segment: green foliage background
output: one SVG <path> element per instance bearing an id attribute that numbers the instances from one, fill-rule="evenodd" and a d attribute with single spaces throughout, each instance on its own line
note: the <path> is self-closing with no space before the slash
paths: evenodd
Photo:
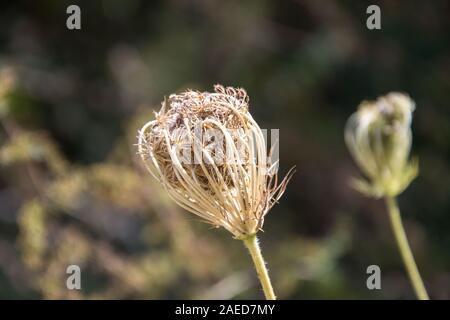
<path id="1" fill-rule="evenodd" d="M 349 178 L 358 173 L 342 141 L 345 121 L 363 99 L 372 99 L 393 90 L 408 92 L 417 103 L 413 126 L 414 142 L 413 153 L 420 158 L 421 175 L 400 198 L 406 228 L 416 258 L 432 299 L 450 299 L 450 102 L 449 1 L 377 1 L 382 10 L 382 30 L 371 31 L 365 28 L 367 1 L 273 1 L 263 0 L 237 1 L 175 0 L 167 1 L 119 0 L 73 1 L 40 0 L 4 2 L 0 5 L 0 164 L 0 298 L 82 299 L 131 298 L 262 298 L 248 255 L 241 244 L 223 230 L 215 230 L 174 206 L 154 180 L 142 170 L 136 157 L 135 138 L 138 128 L 150 118 L 164 96 L 187 88 L 211 90 L 214 83 L 244 87 L 250 95 L 251 111 L 263 128 L 280 128 L 281 174 L 296 164 L 298 171 L 281 201 L 267 216 L 261 241 L 277 293 L 281 299 L 395 299 L 414 298 L 395 245 L 383 203 L 365 198 L 348 187 Z M 82 291 L 70 291 L 65 288 L 66 266 L 77 263 L 82 269 Z M 82 31 L 69 31 L 65 26 L 67 5 L 77 3 L 82 9 Z M 382 269 L 382 291 L 366 290 L 366 268 L 375 263 Z"/>

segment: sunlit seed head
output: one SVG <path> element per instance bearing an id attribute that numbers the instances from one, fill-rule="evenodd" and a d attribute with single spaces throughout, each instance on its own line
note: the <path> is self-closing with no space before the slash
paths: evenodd
<path id="1" fill-rule="evenodd" d="M 415 108 L 415 102 L 408 96 L 401 93 L 391 93 L 379 98 L 375 101 L 363 101 L 357 111 L 348 120 L 345 131 L 345 137 L 347 145 L 354 159 L 369 181 L 355 180 L 355 186 L 361 191 L 369 195 L 377 197 L 388 196 L 396 196 L 404 190 L 417 175 L 418 171 L 417 161 L 410 161 L 409 156 L 412 142 L 411 127 L 412 114 Z"/>
<path id="2" fill-rule="evenodd" d="M 277 174 L 277 163 L 273 163 L 268 156 L 265 138 L 262 131 L 249 112 L 249 98 L 244 89 L 216 85 L 212 93 L 189 90 L 178 94 L 173 94 L 163 101 L 161 110 L 155 114 L 155 119 L 145 124 L 139 132 L 138 141 L 139 153 L 147 168 L 162 184 L 170 195 L 179 205 L 214 225 L 224 227 L 236 237 L 241 239 L 254 234 L 262 228 L 265 215 L 281 196 L 291 175 L 292 171 L 278 185 Z"/>

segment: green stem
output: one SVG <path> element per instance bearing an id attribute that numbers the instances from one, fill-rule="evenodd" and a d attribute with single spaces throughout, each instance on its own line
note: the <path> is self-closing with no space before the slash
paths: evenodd
<path id="1" fill-rule="evenodd" d="M 413 286 L 418 299 L 423 300 L 430 300 L 428 295 L 421 277 L 419 272 L 406 236 L 406 234 L 402 222 L 398 205 L 396 199 L 393 197 L 386 197 L 386 203 L 389 213 L 391 223 L 392 227 L 403 261 L 411 282 Z"/>
<path id="2" fill-rule="evenodd" d="M 256 235 L 253 235 L 243 240 L 244 244 L 248 249 L 252 258 L 260 281 L 266 298 L 268 300 L 276 300 L 276 296 L 275 296 L 266 265 L 262 255 L 260 247 Z"/>

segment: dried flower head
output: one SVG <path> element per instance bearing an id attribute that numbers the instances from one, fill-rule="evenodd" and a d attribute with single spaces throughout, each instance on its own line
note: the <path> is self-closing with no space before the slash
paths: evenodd
<path id="1" fill-rule="evenodd" d="M 280 184 L 277 179 L 278 161 L 272 162 L 267 151 L 266 142 L 262 131 L 249 112 L 249 98 L 245 90 L 216 85 L 213 93 L 188 90 L 179 94 L 173 94 L 163 101 L 161 110 L 154 115 L 156 119 L 145 124 L 139 132 L 138 139 L 139 154 L 150 172 L 165 188 L 173 200 L 187 210 L 197 215 L 217 227 L 223 227 L 233 234 L 235 238 L 242 239 L 255 234 L 262 228 L 265 216 L 270 209 L 281 197 L 292 174 L 292 169 Z"/>
<path id="2" fill-rule="evenodd" d="M 412 141 L 411 129 L 412 113 L 415 108 L 415 103 L 410 97 L 404 94 L 395 92 L 379 98 L 375 101 L 365 101 L 360 104 L 357 111 L 348 120 L 345 131 L 345 137 L 347 145 L 354 159 L 369 181 L 359 179 L 355 180 L 354 186 L 360 191 L 368 195 L 376 197 L 389 196 L 396 196 L 402 192 L 418 174 L 418 164 L 416 160 L 410 161 L 409 157 Z"/>

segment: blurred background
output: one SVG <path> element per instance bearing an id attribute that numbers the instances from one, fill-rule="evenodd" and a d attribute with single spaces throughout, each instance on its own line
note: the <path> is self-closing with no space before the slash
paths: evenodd
<path id="1" fill-rule="evenodd" d="M 415 299 L 414 293 L 409 283 L 392 234 L 383 202 L 366 198 L 349 187 L 349 178 L 359 174 L 343 143 L 343 130 L 346 120 L 360 102 L 395 90 L 409 93 L 418 105 L 413 120 L 413 154 L 420 158 L 420 175 L 399 199 L 409 240 L 432 299 L 450 299 L 450 18 L 450 1 L 324 1 L 310 0 L 284 1 L 266 0 L 234 1 L 181 0 L 159 1 L 129 0 L 83 1 L 42 0 L 1 2 L 0 16 L 0 298 L 63 299 L 202 299 L 263 298 L 250 258 L 242 245 L 222 229 L 215 230 L 174 205 L 151 177 L 143 171 L 136 154 L 136 131 L 158 111 L 163 96 L 189 88 L 210 91 L 215 83 L 244 87 L 250 96 L 251 113 L 263 128 L 280 128 L 280 174 L 297 165 L 297 171 L 280 203 L 268 215 L 260 238 L 278 297 L 284 299 Z M 73 263 L 82 269 L 82 291 L 66 289 L 66 268 Z M 382 290 L 368 291 L 366 267 L 373 264 L 381 266 Z M 381 7 L 381 30 L 366 29 L 366 7 L 375 3 Z M 82 30 L 66 29 L 66 8 L 71 4 L 80 5 Z"/>

